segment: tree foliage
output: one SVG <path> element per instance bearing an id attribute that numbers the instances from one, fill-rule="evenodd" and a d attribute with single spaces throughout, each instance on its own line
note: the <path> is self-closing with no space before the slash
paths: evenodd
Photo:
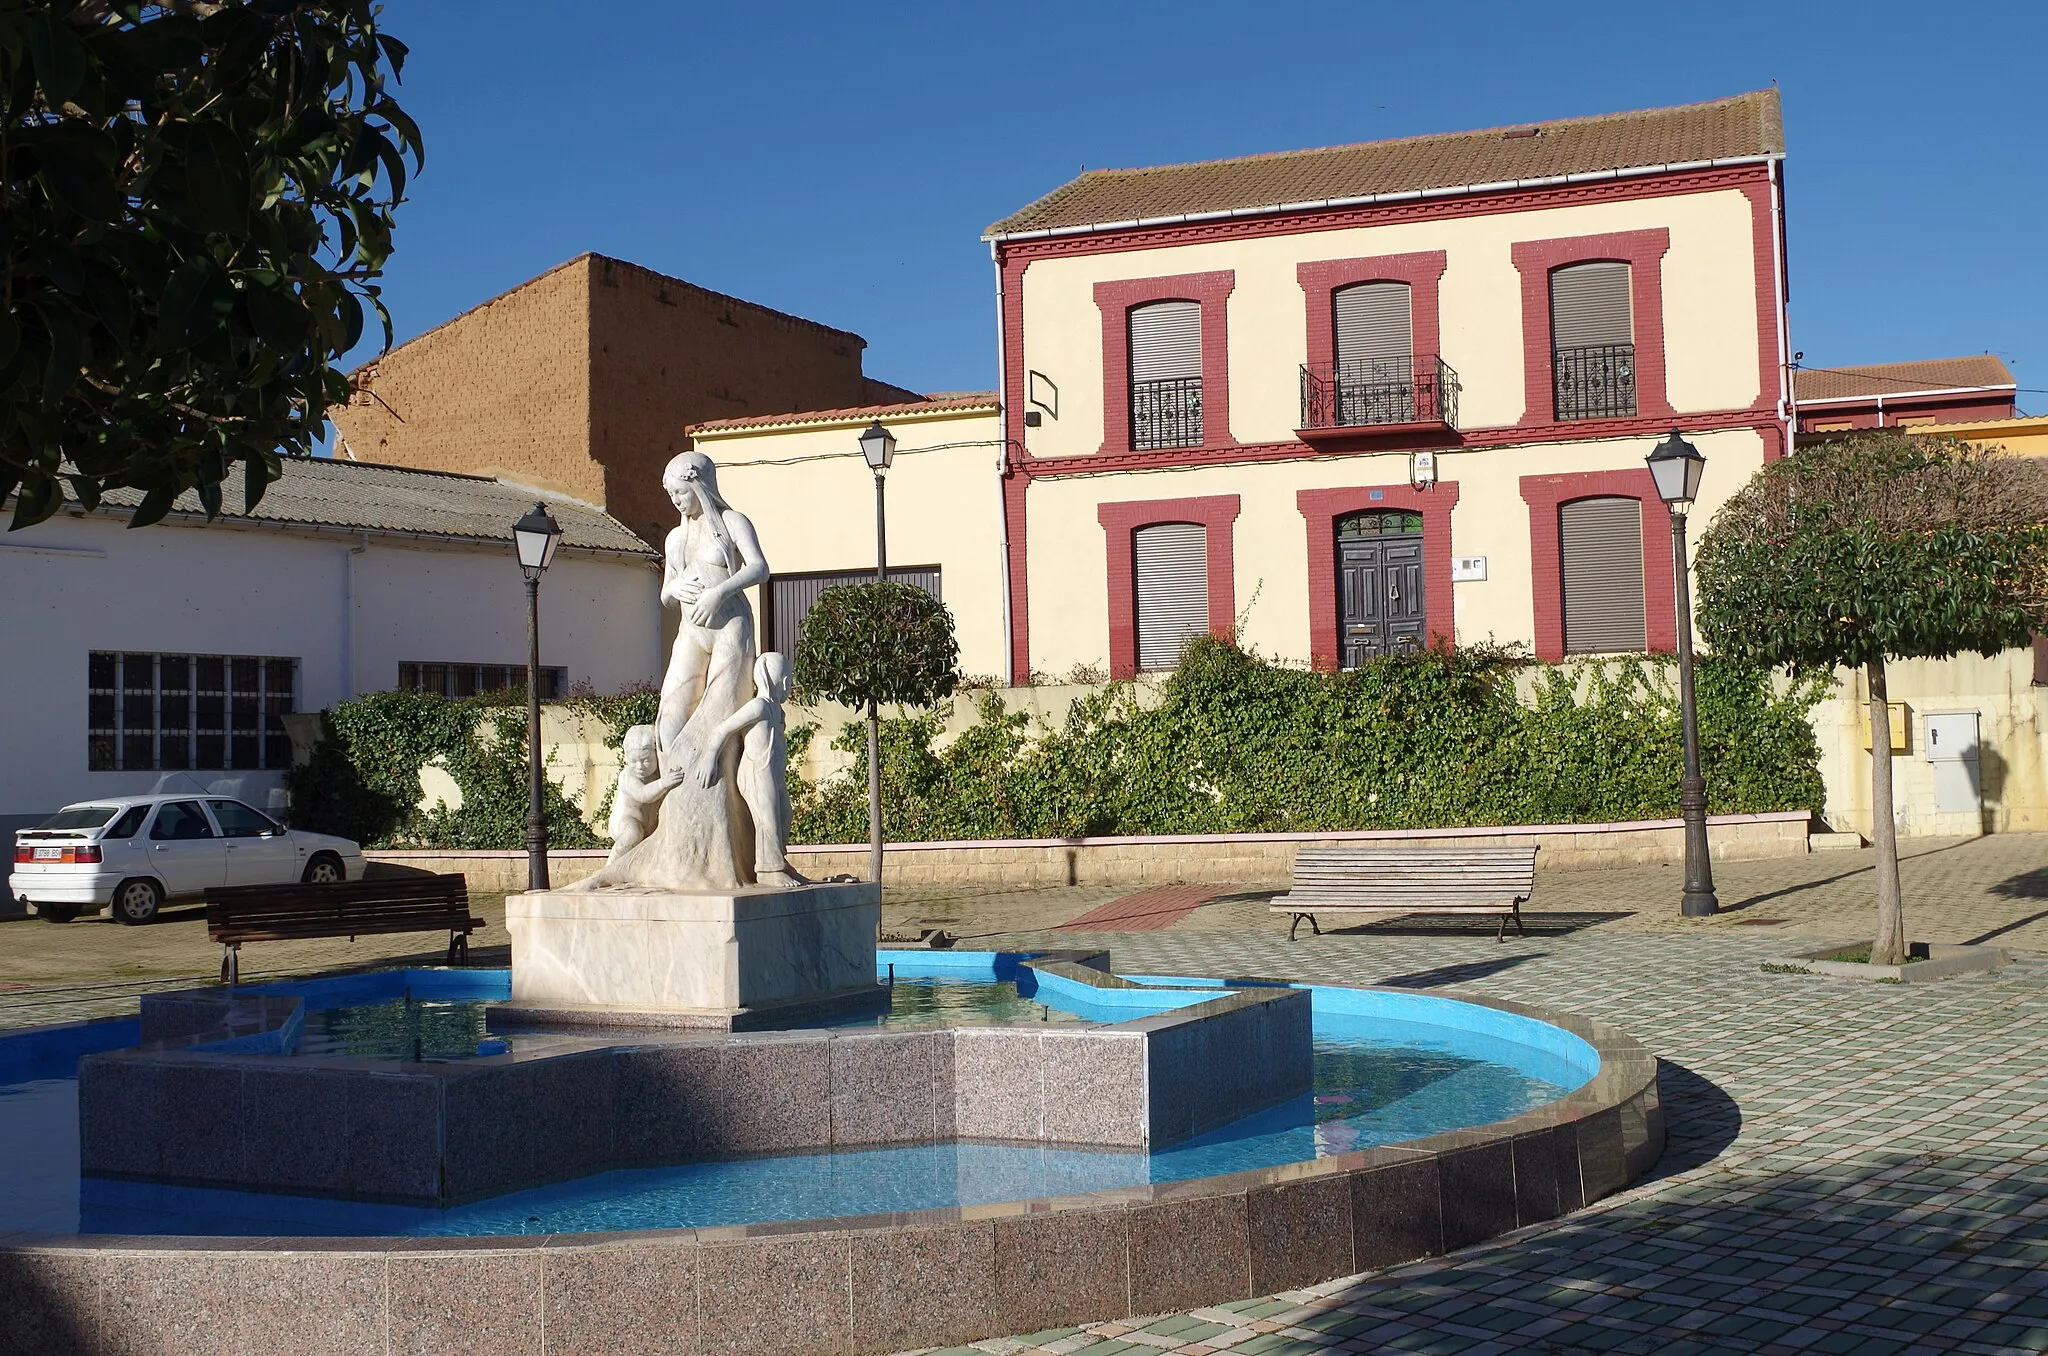
<path id="1" fill-rule="evenodd" d="M 1216 639 L 1199 638 L 1149 706 L 1130 684 L 1114 684 L 1077 702 L 1058 726 L 1040 730 L 991 692 L 981 698 L 978 722 L 940 748 L 943 711 L 884 722 L 881 765 L 888 836 L 899 841 L 1248 832 L 1302 832 L 1668 818 L 1678 814 L 1682 742 L 1672 660 L 1660 658 L 1539 667 L 1478 648 L 1387 657 L 1346 673 L 1309 672 L 1270 664 Z M 1769 674 L 1750 665 L 1709 658 L 1698 669 L 1703 752 L 1715 814 L 1820 808 L 1824 793 L 1808 710 L 1828 688 L 1823 678 L 1776 690 Z M 834 745 L 856 756 L 852 769 L 795 798 L 797 842 L 851 842 L 867 834 L 865 727 L 849 722 Z"/>
<path id="2" fill-rule="evenodd" d="M 278 452 L 309 454 L 329 407 L 348 400 L 348 379 L 334 364 L 362 338 L 366 307 L 392 335 L 376 282 L 392 247 L 393 209 L 424 158 L 418 129 L 386 90 L 401 70 L 407 48 L 377 26 L 375 0 L 0 0 L 0 151 L 8 198 L 0 222 L 6 308 L 0 316 L 0 500 L 18 489 L 13 528 L 46 519 L 61 503 L 60 475 L 88 509 L 114 486 L 144 491 L 134 525 L 160 520 L 180 492 L 195 488 L 208 515 L 219 511 L 223 483 L 240 463 L 244 505 L 252 507 L 279 472 Z"/>
<path id="3" fill-rule="evenodd" d="M 823 699 L 861 707 L 872 701 L 881 704 L 929 705 L 950 695 L 956 687 L 958 650 L 951 613 L 926 591 L 904 583 L 879 581 L 826 589 L 803 622 L 793 666 L 794 683 L 804 700 Z"/>
<path id="4" fill-rule="evenodd" d="M 1982 451 L 1958 440 L 1886 430 L 1809 447 L 1768 466 L 1724 505 L 1701 540 L 1696 559 L 1701 630 L 1716 652 L 1768 666 L 1859 666 L 1885 658 L 1944 658 L 1966 651 L 1990 654 L 2027 644 L 2033 631 L 2048 628 L 2048 515 L 2036 464 Z"/>

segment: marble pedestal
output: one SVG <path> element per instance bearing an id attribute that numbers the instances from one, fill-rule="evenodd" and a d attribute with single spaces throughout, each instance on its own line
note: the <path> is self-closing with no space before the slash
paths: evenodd
<path id="1" fill-rule="evenodd" d="M 590 1025 L 742 1027 L 873 1005 L 887 998 L 876 982 L 875 939 L 880 917 L 880 886 L 866 881 L 717 892 L 689 892 L 565 889 L 514 894 L 505 901 L 512 956 L 511 1003 L 493 1019 Z"/>

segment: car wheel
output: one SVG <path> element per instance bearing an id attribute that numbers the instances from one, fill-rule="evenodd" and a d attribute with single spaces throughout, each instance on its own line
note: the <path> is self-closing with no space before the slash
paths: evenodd
<path id="1" fill-rule="evenodd" d="M 339 858 L 329 852 L 315 855 L 308 864 L 302 877 L 303 883 L 316 884 L 338 883 L 345 880 L 344 868 Z"/>
<path id="2" fill-rule="evenodd" d="M 41 918 L 52 923 L 67 923 L 72 921 L 83 911 L 77 907 L 65 905 L 38 904 L 34 906 L 36 914 Z"/>
<path id="3" fill-rule="evenodd" d="M 163 890 L 154 880 L 146 878 L 134 878 L 122 883 L 115 893 L 113 911 L 116 918 L 124 924 L 135 925 L 150 922 L 158 915 L 163 899 Z"/>

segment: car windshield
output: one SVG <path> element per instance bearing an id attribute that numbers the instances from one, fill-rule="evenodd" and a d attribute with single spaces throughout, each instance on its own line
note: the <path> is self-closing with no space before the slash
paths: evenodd
<path id="1" fill-rule="evenodd" d="M 39 830 L 72 831 L 97 829 L 109 822 L 119 812 L 119 807 L 111 805 L 79 805 L 65 808 L 37 826 Z"/>

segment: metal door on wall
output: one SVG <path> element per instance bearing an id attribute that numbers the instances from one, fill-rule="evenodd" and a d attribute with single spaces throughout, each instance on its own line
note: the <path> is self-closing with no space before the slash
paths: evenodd
<path id="1" fill-rule="evenodd" d="M 1375 657 L 1423 647 L 1425 640 L 1425 608 L 1420 514 L 1390 511 L 1355 514 L 1339 520 L 1336 524 L 1340 653 L 1342 668 L 1352 669 Z"/>

